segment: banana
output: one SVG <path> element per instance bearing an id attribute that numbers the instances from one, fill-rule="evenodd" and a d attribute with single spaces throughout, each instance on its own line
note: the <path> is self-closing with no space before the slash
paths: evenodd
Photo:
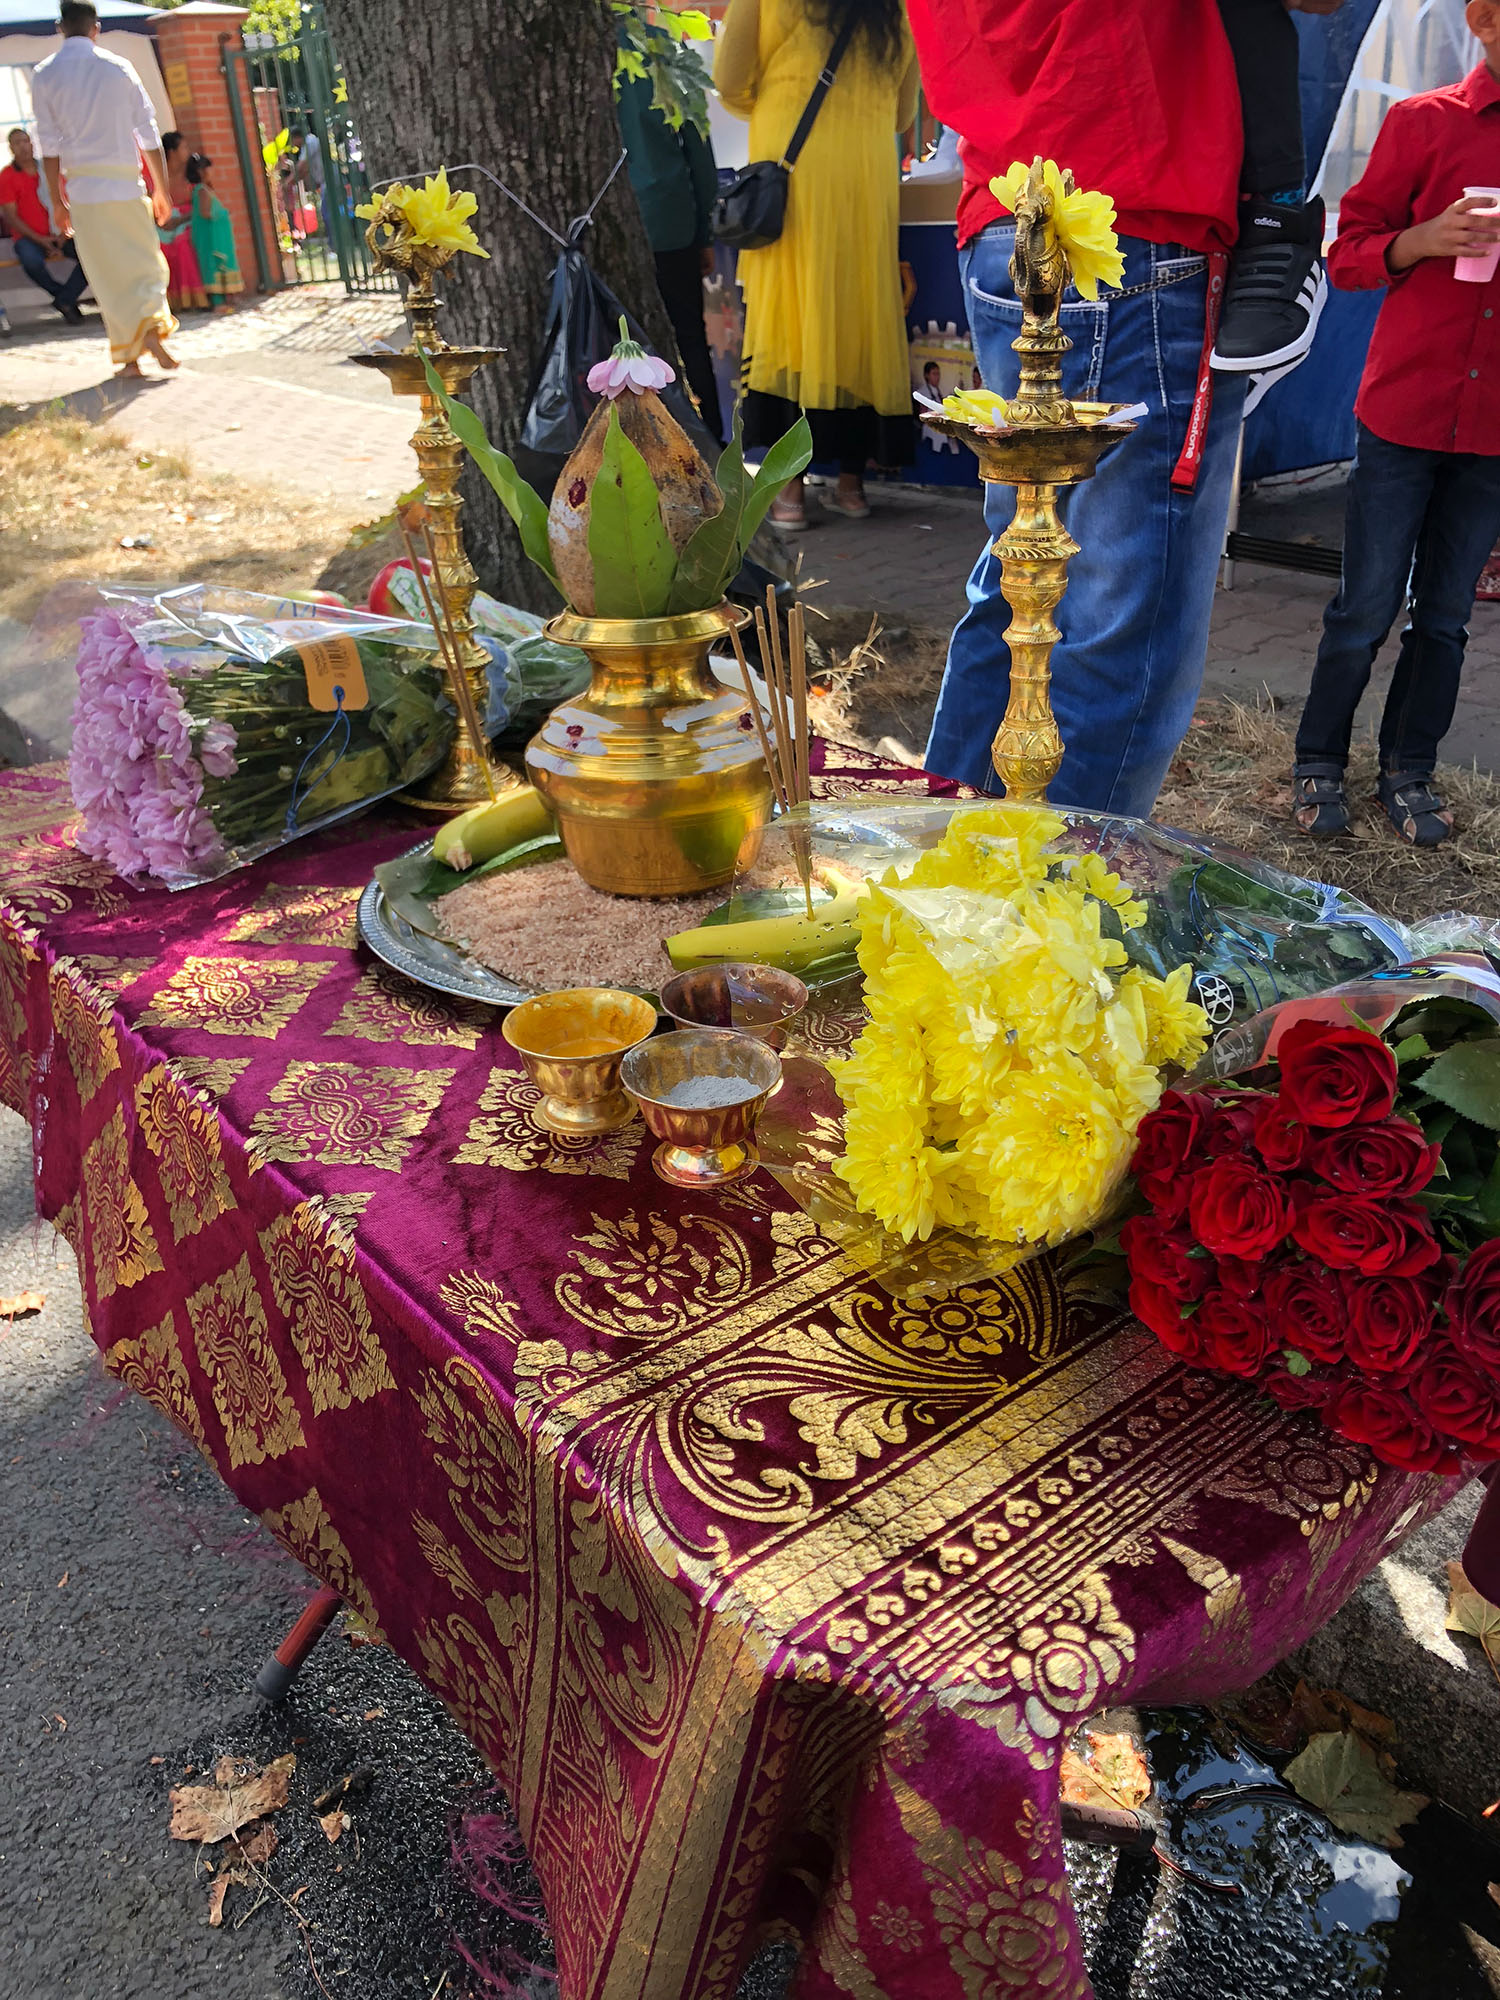
<path id="1" fill-rule="evenodd" d="M 459 872 L 491 859 L 524 841 L 537 838 L 553 831 L 553 819 L 540 794 L 530 785 L 475 807 L 445 822 L 434 836 L 433 857 Z"/>
<path id="2" fill-rule="evenodd" d="M 795 972 L 817 960 L 857 947 L 859 937 L 858 910 L 866 885 L 862 880 L 815 906 L 813 919 L 800 912 L 708 926 L 686 931 L 666 940 L 666 949 L 675 968 L 680 971 L 718 962 L 768 963 Z"/>

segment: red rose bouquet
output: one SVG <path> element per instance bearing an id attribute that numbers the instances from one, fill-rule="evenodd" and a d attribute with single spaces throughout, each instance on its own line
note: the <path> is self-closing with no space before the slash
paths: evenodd
<path id="1" fill-rule="evenodd" d="M 1251 1078 L 1170 1092 L 1140 1126 L 1132 1170 L 1145 1207 L 1121 1228 L 1133 1310 L 1160 1341 L 1190 1364 L 1256 1381 L 1283 1407 L 1314 1409 L 1331 1429 L 1406 1470 L 1459 1472 L 1466 1460 L 1500 1459 L 1500 1027 L 1488 1009 L 1446 997 L 1453 985 L 1438 976 L 1415 1007 L 1387 1004 L 1384 1036 L 1342 1002 L 1292 1003 L 1266 1017 Z M 1307 1017 L 1337 1007 L 1341 1021 Z"/>

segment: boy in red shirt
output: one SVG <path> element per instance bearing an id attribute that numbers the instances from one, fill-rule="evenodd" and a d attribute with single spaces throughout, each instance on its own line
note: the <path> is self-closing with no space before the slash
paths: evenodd
<path id="1" fill-rule="evenodd" d="M 61 237 L 55 232 L 40 193 L 40 177 L 30 136 L 18 127 L 7 134 L 12 160 L 0 172 L 0 216 L 9 235 L 15 240 L 18 260 L 29 279 L 50 295 L 53 304 L 69 324 L 82 324 L 84 315 L 76 302 L 88 283 L 70 239 Z M 48 257 L 72 257 L 75 269 L 60 282 L 47 271 Z"/>
<path id="2" fill-rule="evenodd" d="M 1451 833 L 1452 815 L 1431 783 L 1438 747 L 1452 722 L 1477 580 L 1500 531 L 1500 275 L 1475 284 L 1457 277 L 1453 259 L 1487 253 L 1500 239 L 1500 209 L 1465 188 L 1500 186 L 1500 7 L 1495 0 L 1469 0 L 1464 17 L 1487 56 L 1460 84 L 1398 100 L 1387 113 L 1363 177 L 1343 199 L 1338 237 L 1329 251 L 1329 277 L 1341 289 L 1386 287 L 1356 402 L 1358 446 L 1348 486 L 1341 586 L 1325 614 L 1322 641 L 1296 740 L 1295 824 L 1317 838 L 1341 834 L 1350 824 L 1344 781 L 1353 720 L 1376 656 L 1411 589 L 1411 609 L 1381 724 L 1379 798 L 1396 831 L 1416 846 L 1435 846 Z"/>

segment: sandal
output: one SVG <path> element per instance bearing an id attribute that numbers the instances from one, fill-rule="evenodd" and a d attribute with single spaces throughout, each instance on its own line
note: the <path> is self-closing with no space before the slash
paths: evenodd
<path id="1" fill-rule="evenodd" d="M 1351 820 L 1347 800 L 1343 767 L 1334 763 L 1311 762 L 1295 764 L 1293 774 L 1293 819 L 1302 832 L 1316 839 L 1334 838 L 1349 831 Z"/>
<path id="2" fill-rule="evenodd" d="M 809 525 L 804 507 L 792 507 L 778 513 L 778 506 L 774 502 L 768 516 L 769 525 L 774 529 L 787 533 L 803 532 Z"/>
<path id="3" fill-rule="evenodd" d="M 1402 772 L 1381 775 L 1377 795 L 1393 827 L 1404 840 L 1420 849 L 1434 847 L 1452 835 L 1453 817 L 1442 797 L 1433 787 L 1430 773 Z"/>

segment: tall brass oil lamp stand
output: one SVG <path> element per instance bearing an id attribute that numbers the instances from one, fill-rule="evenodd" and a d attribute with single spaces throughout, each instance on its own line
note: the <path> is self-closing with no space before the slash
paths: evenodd
<path id="1" fill-rule="evenodd" d="M 1063 745 L 1050 702 L 1050 656 L 1060 634 L 1053 615 L 1066 590 L 1068 562 L 1079 550 L 1058 517 L 1058 490 L 1092 477 L 1100 459 L 1135 428 L 1111 420 L 1124 405 L 1071 401 L 1061 393 L 1062 356 L 1073 346 L 1059 326 L 1059 306 L 1071 273 L 1065 253 L 1049 229 L 1052 201 L 1038 157 L 1016 205 L 1016 247 L 1009 267 L 1023 308 L 1021 334 L 1011 345 L 1020 358 L 1020 382 L 1005 425 L 991 432 L 934 412 L 922 414 L 924 425 L 960 439 L 976 453 L 982 480 L 1016 486 L 1015 516 L 992 546 L 1001 564 L 1001 589 L 1014 614 L 1006 634 L 1011 663 L 1008 706 L 992 747 L 992 759 L 1009 801 L 1041 804 L 1063 758 Z M 1065 174 L 1064 191 L 1073 192 L 1072 174 Z"/>
<path id="2" fill-rule="evenodd" d="M 359 353 L 350 358 L 385 375 L 395 394 L 420 397 L 423 417 L 411 441 L 420 468 L 437 561 L 435 582 L 457 638 L 459 659 L 480 717 L 487 708 L 489 655 L 476 636 L 470 607 L 479 581 L 466 552 L 459 517 L 464 502 L 456 489 L 465 453 L 443 410 L 428 391 L 422 359 L 425 353 L 450 396 L 460 394 L 474 373 L 497 358 L 501 349 L 449 346 L 436 329 L 439 301 L 433 291 L 434 274 L 456 254 L 452 249 L 411 241 L 410 225 L 398 207 L 379 208 L 366 233 L 378 269 L 402 271 L 408 280 L 405 304 L 414 335 L 406 349 L 394 354 Z M 415 790 L 402 795 L 403 802 L 435 815 L 449 816 L 523 786 L 523 781 L 488 749 L 489 777 L 461 725 L 445 763 Z"/>

